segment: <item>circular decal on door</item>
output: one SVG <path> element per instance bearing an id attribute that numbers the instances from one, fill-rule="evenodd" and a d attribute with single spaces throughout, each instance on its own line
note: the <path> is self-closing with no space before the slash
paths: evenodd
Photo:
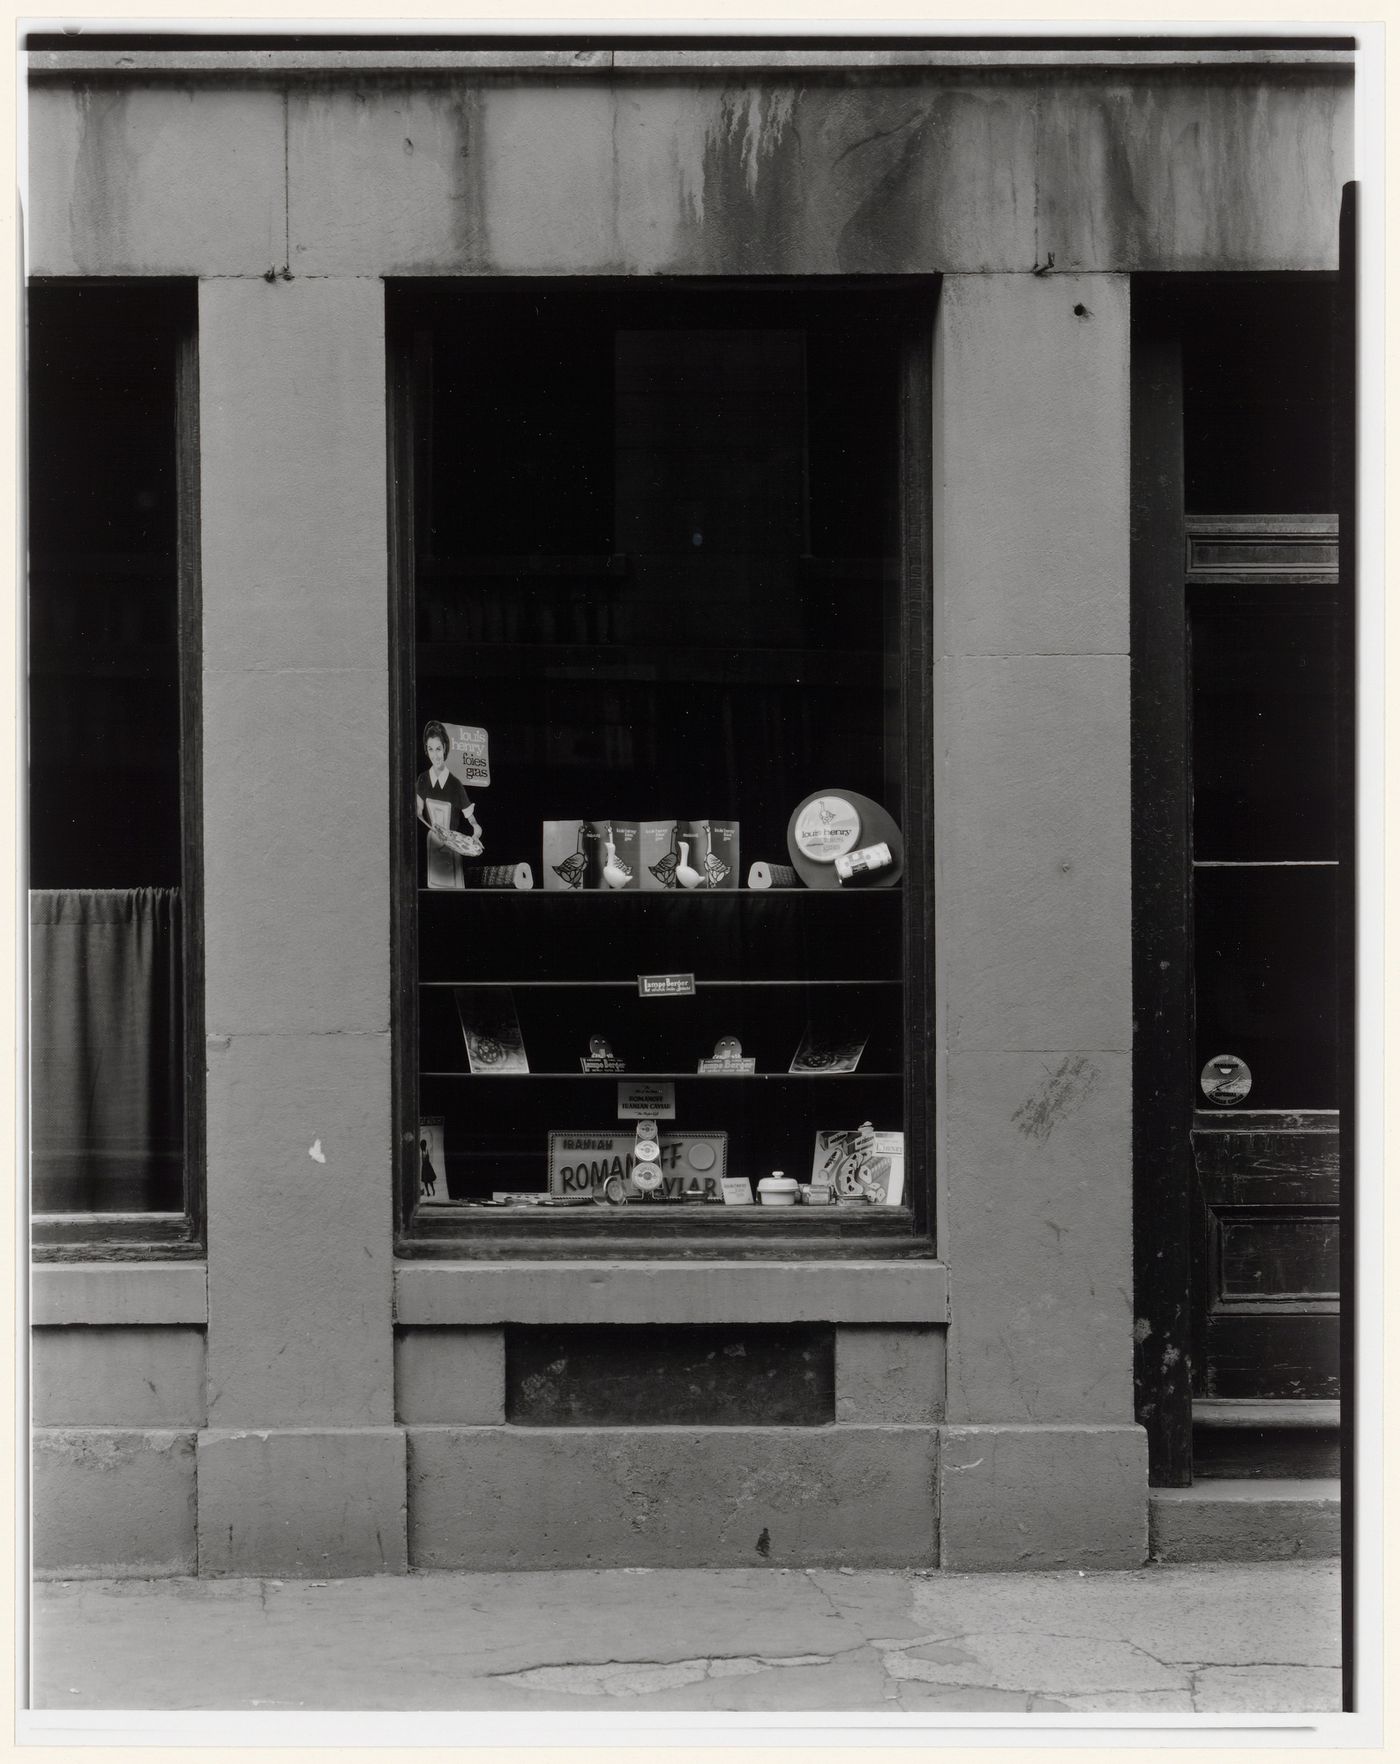
<path id="1" fill-rule="evenodd" d="M 831 863 L 854 847 L 860 838 L 860 817 L 854 806 L 844 798 L 835 795 L 818 797 L 804 808 L 798 818 L 793 833 L 797 846 L 806 857 L 817 862 Z"/>
<path id="2" fill-rule="evenodd" d="M 1232 1106 L 1244 1100 L 1248 1095 L 1252 1086 L 1252 1076 L 1249 1068 L 1243 1060 L 1234 1055 L 1219 1055 L 1208 1061 L 1202 1071 L 1200 1081 L 1202 1090 L 1209 1101 L 1219 1106 Z"/>

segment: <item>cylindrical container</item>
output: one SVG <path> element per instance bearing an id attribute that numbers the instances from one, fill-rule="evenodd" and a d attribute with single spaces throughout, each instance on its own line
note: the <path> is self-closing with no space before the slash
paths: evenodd
<path id="1" fill-rule="evenodd" d="M 762 890 L 773 888 L 796 888 L 799 884 L 799 878 L 795 869 L 790 865 L 774 861 L 770 863 L 759 861 L 751 865 L 748 883 L 749 889 Z"/>
<path id="2" fill-rule="evenodd" d="M 893 862 L 889 844 L 882 842 L 836 857 L 834 865 L 836 873 L 843 883 L 889 866 Z"/>
<path id="3" fill-rule="evenodd" d="M 770 1175 L 760 1180 L 757 1185 L 761 1206 L 792 1207 L 798 1205 L 798 1184 L 795 1179 L 787 1177 L 782 1171 L 775 1171 Z"/>

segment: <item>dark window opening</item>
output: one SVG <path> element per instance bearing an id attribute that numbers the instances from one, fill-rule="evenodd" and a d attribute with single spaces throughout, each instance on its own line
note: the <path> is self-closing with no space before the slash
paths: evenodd
<path id="1" fill-rule="evenodd" d="M 186 1018 L 196 977 L 190 959 L 191 726 L 199 686 L 181 647 L 190 553 L 181 533 L 189 471 L 182 458 L 182 383 L 188 396 L 195 318 L 193 288 L 183 285 L 36 284 L 28 293 L 28 844 L 30 889 L 32 1198 L 36 1213 L 185 1213 L 187 1209 Z"/>

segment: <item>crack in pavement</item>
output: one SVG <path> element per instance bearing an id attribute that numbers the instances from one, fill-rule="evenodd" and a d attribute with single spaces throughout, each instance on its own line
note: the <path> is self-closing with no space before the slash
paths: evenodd
<path id="1" fill-rule="evenodd" d="M 548 1690 L 567 1694 L 624 1696 L 641 1695 L 688 1686 L 707 1680 L 754 1676 L 767 1670 L 832 1665 L 835 1655 L 766 1656 L 749 1654 L 730 1656 L 708 1656 L 669 1662 L 640 1660 L 542 1666 L 488 1675 L 498 1682 L 528 1689 Z"/>

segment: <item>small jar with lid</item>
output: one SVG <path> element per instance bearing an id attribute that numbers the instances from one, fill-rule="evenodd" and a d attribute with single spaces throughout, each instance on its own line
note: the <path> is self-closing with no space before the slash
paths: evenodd
<path id="1" fill-rule="evenodd" d="M 795 1179 L 786 1176 L 781 1170 L 777 1170 L 757 1183 L 760 1204 L 766 1206 L 792 1207 L 798 1205 L 798 1184 Z"/>

